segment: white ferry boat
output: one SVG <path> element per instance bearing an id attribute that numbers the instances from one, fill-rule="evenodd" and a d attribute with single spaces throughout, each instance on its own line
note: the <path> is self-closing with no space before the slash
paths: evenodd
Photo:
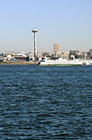
<path id="1" fill-rule="evenodd" d="M 84 62 L 84 60 L 80 60 L 76 59 L 72 60 L 63 59 L 61 58 L 53 60 L 50 60 L 46 58 L 45 60 L 40 62 L 40 65 L 44 66 L 47 65 L 90 65 L 91 63 L 90 62 L 85 60 Z"/>

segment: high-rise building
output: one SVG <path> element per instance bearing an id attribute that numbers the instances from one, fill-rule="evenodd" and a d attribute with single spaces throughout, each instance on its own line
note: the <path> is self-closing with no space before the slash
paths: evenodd
<path id="1" fill-rule="evenodd" d="M 55 58 L 59 55 L 57 54 L 60 54 L 60 48 L 59 44 L 54 44 L 54 56 Z"/>

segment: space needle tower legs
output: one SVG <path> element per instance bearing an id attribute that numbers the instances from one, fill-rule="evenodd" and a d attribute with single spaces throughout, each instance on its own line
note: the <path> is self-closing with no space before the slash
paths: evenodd
<path id="1" fill-rule="evenodd" d="M 34 34 L 34 52 L 33 50 L 34 54 L 34 60 L 35 62 L 37 58 L 37 54 L 36 45 L 36 32 L 38 32 L 37 29 L 34 28 L 32 31 Z"/>

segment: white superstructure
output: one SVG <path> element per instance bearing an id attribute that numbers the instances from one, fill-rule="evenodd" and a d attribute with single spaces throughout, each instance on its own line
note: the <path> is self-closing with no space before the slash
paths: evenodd
<path id="1" fill-rule="evenodd" d="M 79 59 L 70 60 L 59 58 L 60 59 L 51 60 L 45 59 L 44 61 L 40 62 L 40 65 L 88 65 L 92 63 L 92 61 L 87 61 L 89 60 L 85 61 L 87 60 L 77 60 Z"/>

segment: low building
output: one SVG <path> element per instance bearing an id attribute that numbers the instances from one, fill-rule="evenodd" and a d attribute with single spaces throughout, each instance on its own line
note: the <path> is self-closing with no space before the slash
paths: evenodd
<path id="1" fill-rule="evenodd" d="M 26 61 L 26 57 L 24 56 L 15 56 L 15 59 L 18 61 L 23 61 L 21 62 Z"/>

